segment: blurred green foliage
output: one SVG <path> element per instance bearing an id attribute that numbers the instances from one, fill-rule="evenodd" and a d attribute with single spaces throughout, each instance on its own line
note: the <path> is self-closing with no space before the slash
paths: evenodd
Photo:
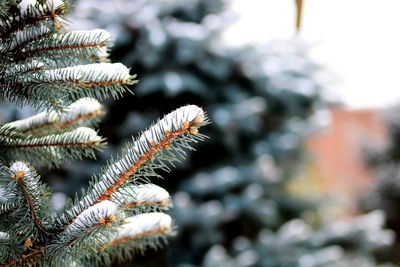
<path id="1" fill-rule="evenodd" d="M 385 223 L 388 228 L 392 229 L 398 237 L 400 233 L 400 209 L 399 205 L 400 201 L 400 120 L 398 116 L 400 110 L 400 106 L 396 105 L 385 110 L 382 115 L 386 125 L 388 140 L 386 144 L 369 144 L 365 146 L 366 151 L 365 155 L 365 164 L 375 173 L 375 186 L 361 197 L 360 204 L 361 211 L 367 212 L 376 209 L 380 209 L 384 211 L 386 215 L 386 219 Z M 397 264 L 400 264 L 400 243 L 397 237 L 394 245 L 386 257 Z"/>

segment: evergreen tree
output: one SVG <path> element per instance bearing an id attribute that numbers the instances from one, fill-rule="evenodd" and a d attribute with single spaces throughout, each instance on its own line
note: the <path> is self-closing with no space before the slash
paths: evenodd
<path id="1" fill-rule="evenodd" d="M 197 152 L 170 177 L 175 182 L 162 184 L 172 193 L 175 205 L 172 210 L 179 230 L 177 237 L 173 239 L 167 253 L 143 259 L 143 266 L 202 267 L 232 266 L 236 267 L 253 266 L 271 267 L 318 266 L 375 266 L 374 253 L 392 242 L 392 232 L 383 230 L 384 213 L 377 211 L 349 221 L 318 222 L 315 203 L 295 197 L 288 190 L 288 184 L 298 169 L 303 155 L 302 141 L 311 128 L 310 117 L 320 107 L 321 69 L 307 57 L 307 46 L 295 40 L 270 43 L 263 47 L 230 49 L 221 44 L 219 37 L 228 16 L 224 1 L 213 0 L 141 1 L 120 1 L 116 2 L 81 0 L 77 4 L 74 20 L 79 27 L 104 27 L 115 33 L 116 45 L 111 57 L 128 65 L 133 65 L 142 79 L 135 91 L 140 100 L 129 106 L 135 100 L 125 97 L 122 104 L 110 104 L 110 116 L 102 126 L 115 144 L 127 135 L 126 129 L 141 127 L 151 118 L 166 110 L 171 102 L 179 106 L 188 100 L 207 109 L 213 122 L 206 130 L 211 140 L 199 147 Z M 135 266 L 141 266 L 136 260 Z"/>
<path id="2" fill-rule="evenodd" d="M 123 63 L 108 63 L 108 51 L 111 45 L 109 33 L 105 30 L 75 31 L 64 31 L 64 14 L 68 5 L 60 0 L 29 0 L 17 1 L 7 0 L 0 3 L 0 96 L 20 106 L 30 105 L 42 111 L 30 117 L 0 125 L 0 266 L 102 266 L 130 258 L 137 251 L 142 251 L 147 247 L 158 247 L 174 230 L 171 217 L 163 212 L 171 206 L 168 191 L 150 182 L 151 177 L 159 177 L 158 170 L 168 171 L 174 162 L 185 158 L 185 151 L 192 149 L 192 144 L 205 138 L 197 129 L 207 123 L 207 117 L 201 108 L 193 105 L 186 105 L 170 113 L 126 144 L 124 150 L 107 162 L 98 175 L 93 176 L 88 188 L 82 190 L 62 208 L 55 209 L 50 202 L 52 195 L 50 188 L 42 182 L 35 168 L 40 166 L 57 167 L 66 160 L 94 156 L 94 151 L 103 147 L 106 141 L 93 129 L 104 114 L 104 108 L 97 100 L 110 96 L 117 98 L 128 89 L 127 85 L 136 83 L 135 77 Z"/>

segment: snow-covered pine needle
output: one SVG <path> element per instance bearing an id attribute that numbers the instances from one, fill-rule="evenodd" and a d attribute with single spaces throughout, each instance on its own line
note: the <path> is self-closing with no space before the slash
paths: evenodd
<path id="1" fill-rule="evenodd" d="M 19 120 L 14 121 L 6 124 L 1 127 L 4 129 L 14 129 L 19 131 L 24 132 L 41 127 L 52 124 L 57 121 L 58 117 L 57 113 L 53 111 L 49 111 L 51 112 L 42 112 L 27 118 Z"/>
<path id="2" fill-rule="evenodd" d="M 30 17 L 37 17 L 42 16 L 48 13 L 53 10 L 56 10 L 61 8 L 65 5 L 64 1 L 60 0 L 50 0 L 40 1 L 40 2 L 36 0 L 23 0 L 18 4 L 18 9 L 19 7 L 21 15 L 23 18 Z"/>
<path id="3" fill-rule="evenodd" d="M 73 103 L 66 108 L 64 112 L 60 114 L 59 121 L 59 127 L 62 128 L 66 127 L 66 126 L 74 124 L 80 121 L 98 117 L 104 114 L 104 110 L 102 105 L 96 99 L 85 97 L 87 98 L 82 98 Z"/>
<path id="4" fill-rule="evenodd" d="M 146 206 L 162 208 L 168 208 L 170 205 L 170 196 L 168 192 L 164 189 L 154 184 L 148 183 L 146 184 L 134 185 L 130 185 L 120 189 L 115 193 L 114 198 L 120 205 L 123 208 L 133 208 Z"/>
<path id="5" fill-rule="evenodd" d="M 0 151 L 4 156 L 10 160 L 27 160 L 39 165 L 46 165 L 50 166 L 57 165 L 66 159 L 79 159 L 83 157 L 94 157 L 94 151 L 102 147 L 104 143 L 102 137 L 98 136 L 96 132 L 92 129 L 87 127 L 78 127 L 76 129 L 58 134 L 51 134 L 40 137 L 34 137 L 29 135 L 24 138 L 0 138 Z"/>
<path id="6" fill-rule="evenodd" d="M 24 177 L 28 177 L 30 174 L 30 168 L 25 164 L 27 163 L 22 162 L 18 161 L 20 162 L 16 162 L 11 165 L 9 170 L 10 170 L 11 175 L 10 176 L 11 178 L 16 180 L 20 179 Z"/>
<path id="7" fill-rule="evenodd" d="M 111 201 L 105 200 L 94 205 L 86 209 L 78 216 L 59 234 L 55 238 L 52 244 L 47 247 L 47 252 L 56 255 L 61 259 L 66 260 L 65 256 L 71 259 L 75 257 L 78 258 L 83 254 L 84 255 L 85 251 L 80 251 L 75 248 L 81 247 L 84 242 L 83 248 L 92 246 L 94 248 L 107 240 L 106 233 L 97 235 L 101 230 L 107 230 L 104 228 L 109 228 L 113 226 L 113 222 L 117 219 L 117 205 Z"/>
<path id="8" fill-rule="evenodd" d="M 166 214 L 158 212 L 152 212 L 150 213 L 146 213 L 127 218 L 125 222 L 118 231 L 116 236 L 109 244 L 109 246 L 114 246 L 126 242 L 132 241 L 148 236 L 156 236 L 168 234 L 172 233 L 172 220 L 170 216 Z"/>
<path id="9" fill-rule="evenodd" d="M 95 64 L 81 65 L 63 68 L 46 70 L 41 73 L 22 76 L 19 80 L 26 83 L 32 82 L 39 83 L 73 83 L 88 87 L 91 86 L 96 86 L 102 83 L 118 83 L 123 84 L 131 80 L 132 77 L 129 73 L 129 69 L 121 63 L 97 63 Z"/>
<path id="10" fill-rule="evenodd" d="M 25 234 L 20 238 L 27 238 L 30 236 L 44 235 L 49 222 L 48 217 L 47 210 L 49 202 L 49 189 L 41 182 L 39 177 L 34 169 L 26 163 L 21 161 L 13 162 L 8 170 L 9 174 L 9 182 L 7 186 L 8 193 L 13 196 L 12 201 L 17 204 L 18 208 L 11 216 L 16 218 L 16 223 L 10 227 L 14 233 L 22 232 Z M 4 206 L 12 200 L 9 200 L 1 205 Z M 4 178 L 0 181 L 4 184 Z M 11 204 L 10 208 L 13 208 Z"/>
<path id="11" fill-rule="evenodd" d="M 101 143 L 102 139 L 101 137 L 97 135 L 97 132 L 90 128 L 86 127 L 79 127 L 72 131 L 59 134 L 54 134 L 42 137 L 37 138 L 33 138 L 25 140 L 12 140 L 8 143 L 4 144 L 5 147 L 17 148 L 21 149 L 26 148 L 26 149 L 31 148 L 61 147 L 63 148 L 72 147 L 93 147 L 97 146 Z"/>
<path id="12" fill-rule="evenodd" d="M 142 180 L 146 180 L 150 177 L 159 176 L 155 171 L 158 169 L 169 170 L 167 162 L 171 163 L 185 157 L 187 149 L 193 149 L 190 143 L 204 140 L 205 136 L 197 132 L 198 128 L 208 123 L 206 115 L 202 109 L 194 105 L 186 105 L 170 113 L 156 123 L 143 133 L 131 143 L 128 143 L 122 156 L 118 157 L 114 162 L 109 163 L 100 175 L 94 178 L 88 191 L 84 192 L 85 196 L 80 200 L 76 200 L 74 205 L 68 208 L 62 217 L 58 220 L 61 225 L 67 224 L 77 216 L 85 209 L 94 204 L 104 200 L 110 200 L 115 198 L 114 193 L 124 185 L 128 183 L 134 184 Z"/>
<path id="13" fill-rule="evenodd" d="M 207 119 L 202 109 L 194 105 L 189 105 L 180 108 L 170 113 L 156 123 L 134 140 L 132 144 L 127 144 L 126 154 L 118 161 L 110 165 L 99 179 L 109 184 L 107 190 L 103 191 L 98 198 L 99 200 L 112 198 L 112 194 L 117 190 L 134 174 L 140 170 L 147 171 L 142 167 L 149 167 L 149 176 L 153 175 L 158 176 L 151 171 L 157 167 L 164 168 L 169 168 L 161 162 L 164 159 L 170 162 L 177 160 L 176 156 L 171 152 L 175 151 L 179 155 L 183 157 L 185 153 L 182 148 L 191 149 L 189 142 L 195 142 L 205 137 L 199 134 L 197 128 L 203 126 Z M 169 158 L 158 157 L 159 163 L 154 166 L 149 164 L 154 163 L 155 155 L 163 151 L 167 149 Z"/>
<path id="14" fill-rule="evenodd" d="M 116 220 L 115 214 L 117 209 L 117 205 L 111 201 L 105 200 L 94 205 L 85 210 L 70 224 L 68 226 L 62 233 L 62 235 L 70 235 L 78 237 L 78 236 L 87 231 L 92 227 L 99 225 L 106 225 L 111 226 L 112 222 Z"/>
<path id="15" fill-rule="evenodd" d="M 71 99 L 75 100 L 84 97 L 104 98 L 109 95 L 116 98 L 127 90 L 126 85 L 136 83 L 135 75 L 130 75 L 127 67 L 120 63 L 102 63 L 79 65 L 69 67 L 44 70 L 40 72 L 26 73 L 15 78 L 16 82 L 24 86 L 24 90 L 28 90 L 32 94 L 41 95 L 45 94 L 58 96 L 60 99 L 64 99 L 68 96 L 66 100 Z"/>
<path id="16" fill-rule="evenodd" d="M 66 107 L 63 112 L 59 112 L 53 111 L 43 112 L 27 118 L 11 122 L 4 125 L 0 128 L 0 133 L 4 129 L 14 129 L 24 133 L 30 133 L 39 131 L 44 133 L 51 132 L 57 132 L 61 130 L 68 129 L 72 126 L 93 126 L 104 113 L 103 107 L 96 99 L 90 98 L 82 98 Z"/>
<path id="17" fill-rule="evenodd" d="M 4 240 L 9 239 L 10 235 L 8 233 L 4 232 L 0 232 L 0 240 Z"/>

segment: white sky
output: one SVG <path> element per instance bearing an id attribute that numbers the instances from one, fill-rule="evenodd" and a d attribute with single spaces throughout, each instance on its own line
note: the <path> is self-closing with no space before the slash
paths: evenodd
<path id="1" fill-rule="evenodd" d="M 312 56 L 319 62 L 335 73 L 340 79 L 336 93 L 342 101 L 352 107 L 380 107 L 400 101 L 400 0 L 304 0 L 305 4 L 303 12 L 303 25 L 301 35 L 304 39 L 315 45 L 312 50 Z M 249 41 L 264 42 L 273 39 L 288 38 L 294 34 L 294 0 L 231 0 L 234 9 L 241 17 L 226 34 L 226 40 L 233 45 L 245 43 Z"/>

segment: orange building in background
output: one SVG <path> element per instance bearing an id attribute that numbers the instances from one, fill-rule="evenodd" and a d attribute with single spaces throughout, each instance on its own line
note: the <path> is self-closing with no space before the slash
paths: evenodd
<path id="1" fill-rule="evenodd" d="M 346 209 L 351 209 L 356 202 L 362 192 L 370 188 L 373 181 L 373 173 L 367 169 L 363 161 L 363 153 L 367 145 L 373 144 L 382 145 L 386 142 L 387 136 L 381 110 L 375 109 L 349 109 L 341 107 L 335 107 L 330 110 L 331 121 L 328 127 L 310 137 L 306 145 L 310 157 L 306 165 L 303 173 L 304 177 L 301 187 L 308 193 L 312 192 L 317 194 L 330 195 L 336 197 L 344 204 Z"/>

